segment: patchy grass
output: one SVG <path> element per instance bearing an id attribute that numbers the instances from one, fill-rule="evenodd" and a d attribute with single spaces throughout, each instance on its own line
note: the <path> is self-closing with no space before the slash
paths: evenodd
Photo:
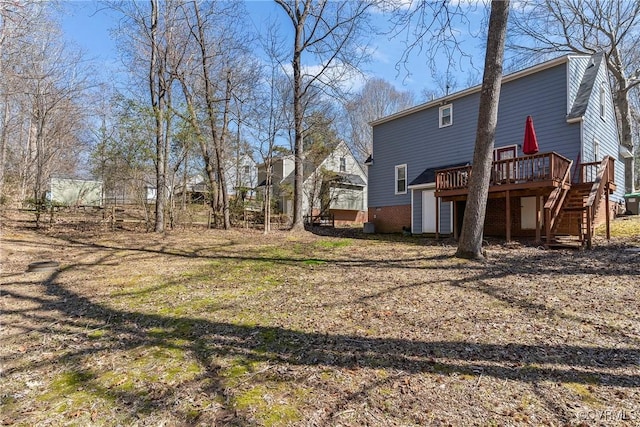
<path id="1" fill-rule="evenodd" d="M 640 244 L 640 216 L 636 215 L 637 216 L 632 216 L 620 217 L 613 221 L 610 229 L 611 237 L 614 238 L 629 240 Z M 605 236 L 606 232 L 606 228 L 605 225 L 600 225 L 596 230 L 596 234 L 599 236 Z"/>
<path id="2" fill-rule="evenodd" d="M 639 245 L 635 218 L 614 221 L 611 244 L 599 239 L 593 251 L 546 251 L 524 245 L 515 249 L 499 244 L 487 247 L 489 259 L 485 264 L 451 258 L 456 249 L 445 242 L 415 237 L 358 235 L 340 237 L 243 231 L 180 231 L 161 236 L 150 234 L 48 234 L 2 225 L 1 337 L 0 420 L 4 425 L 187 425 L 254 426 L 321 425 L 578 425 L 596 413 L 625 414 L 614 425 L 637 425 L 640 412 L 640 339 L 638 254 L 624 249 Z M 61 270 L 53 273 L 23 273 L 30 262 L 48 258 L 61 262 Z"/>

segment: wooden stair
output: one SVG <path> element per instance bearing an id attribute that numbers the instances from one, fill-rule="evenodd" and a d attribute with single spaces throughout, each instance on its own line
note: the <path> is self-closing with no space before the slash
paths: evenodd
<path id="1" fill-rule="evenodd" d="M 559 213 L 552 230 L 552 239 L 546 246 L 557 248 L 582 248 L 586 244 L 587 228 L 587 210 L 586 203 L 590 193 L 591 185 L 587 184 L 576 184 L 570 188 Z"/>
<path id="2" fill-rule="evenodd" d="M 545 217 L 548 224 L 545 246 L 550 248 L 567 247 L 591 248 L 594 229 L 594 222 L 603 197 L 606 197 L 608 210 L 608 195 L 616 189 L 613 177 L 613 158 L 606 157 L 600 162 L 595 162 L 581 165 L 581 177 L 578 183 L 572 183 L 562 198 L 562 194 L 559 188 L 554 191 L 545 205 Z M 596 167 L 597 175 L 594 181 L 585 182 L 584 171 L 587 167 Z M 607 239 L 609 235 L 608 221 L 610 217 L 607 211 Z"/>

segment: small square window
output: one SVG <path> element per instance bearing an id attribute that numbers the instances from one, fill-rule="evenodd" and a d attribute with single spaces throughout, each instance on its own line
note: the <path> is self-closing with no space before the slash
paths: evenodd
<path id="1" fill-rule="evenodd" d="M 453 117 L 452 104 L 448 104 L 440 107 L 439 112 L 439 128 L 451 126 L 453 122 Z"/>
<path id="2" fill-rule="evenodd" d="M 404 165 L 399 165 L 395 166 L 395 179 L 396 183 L 395 188 L 395 194 L 406 194 L 407 190 L 407 168 L 406 164 Z"/>

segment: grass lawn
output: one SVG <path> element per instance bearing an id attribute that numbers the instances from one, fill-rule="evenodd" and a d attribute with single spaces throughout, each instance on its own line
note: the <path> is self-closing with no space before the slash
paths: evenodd
<path id="1" fill-rule="evenodd" d="M 1 241 L 0 422 L 6 425 L 116 425 L 345 426 L 482 425 L 640 425 L 640 253 L 629 248 L 640 247 L 640 219 L 616 220 L 611 243 L 597 239 L 594 251 L 547 251 L 532 246 L 491 244 L 487 249 L 489 259 L 485 264 L 453 258 L 455 243 L 421 238 L 354 235 L 348 238 L 278 232 L 267 236 L 255 231 L 186 230 L 160 235 L 128 232 L 40 232 L 3 221 Z M 55 259 L 61 267 L 53 272 L 25 272 L 30 262 Z"/>

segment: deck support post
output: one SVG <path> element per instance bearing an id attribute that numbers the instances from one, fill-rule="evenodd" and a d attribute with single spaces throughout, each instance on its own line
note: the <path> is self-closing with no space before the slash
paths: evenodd
<path id="1" fill-rule="evenodd" d="M 439 238 L 439 212 L 440 202 L 439 204 L 440 199 L 439 197 L 435 197 L 435 237 L 437 241 Z"/>
<path id="2" fill-rule="evenodd" d="M 607 184 L 605 188 L 605 193 L 606 215 L 606 236 L 607 240 L 610 240 L 610 210 L 609 189 L 609 184 Z"/>
<path id="3" fill-rule="evenodd" d="M 541 196 L 537 194 L 536 197 L 536 231 L 535 242 L 539 244 L 541 241 L 541 214 L 542 216 L 541 207 L 541 202 L 540 200 Z"/>
<path id="4" fill-rule="evenodd" d="M 511 241 L 511 212 L 510 199 L 510 192 L 508 189 L 506 192 L 506 241 L 507 243 Z"/>
<path id="5" fill-rule="evenodd" d="M 458 201 L 454 200 L 452 204 L 453 204 L 453 234 L 454 240 L 458 240 L 458 226 L 457 228 L 458 220 Z"/>
<path id="6" fill-rule="evenodd" d="M 586 214 L 587 216 L 586 220 L 587 226 L 587 231 L 586 229 L 587 235 L 586 234 L 587 243 L 587 247 L 588 249 L 592 249 L 592 211 L 593 207 L 591 206 L 587 206 Z"/>

